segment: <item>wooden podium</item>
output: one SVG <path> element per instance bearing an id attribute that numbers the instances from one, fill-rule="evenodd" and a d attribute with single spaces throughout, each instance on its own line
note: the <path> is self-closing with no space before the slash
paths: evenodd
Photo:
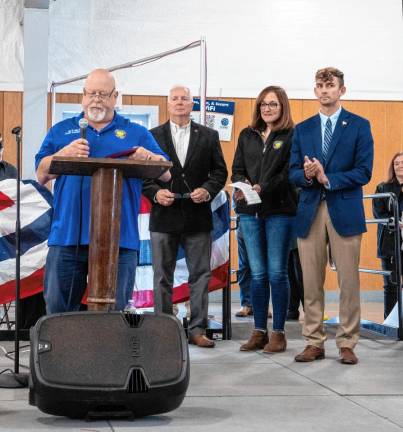
<path id="1" fill-rule="evenodd" d="M 92 176 L 90 217 L 89 252 L 89 273 L 88 277 L 89 293 L 87 300 L 89 310 L 109 310 L 115 302 L 120 234 L 120 221 L 122 198 L 122 183 L 123 177 L 129 178 L 150 179 L 159 177 L 173 165 L 169 161 L 139 161 L 128 159 L 95 158 L 62 157 L 54 156 L 49 169 L 49 174 L 88 176 Z"/>

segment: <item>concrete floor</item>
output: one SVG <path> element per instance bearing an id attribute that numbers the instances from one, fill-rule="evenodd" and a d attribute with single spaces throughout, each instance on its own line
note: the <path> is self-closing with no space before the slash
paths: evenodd
<path id="1" fill-rule="evenodd" d="M 206 349 L 190 346 L 191 374 L 189 389 L 181 407 L 171 413 L 130 421 L 122 420 L 87 422 L 49 416 L 28 404 L 28 389 L 10 390 L 0 388 L 0 431 L 148 431 L 154 428 L 175 432 L 254 431 L 338 431 L 347 430 L 356 432 L 367 431 L 397 431 L 403 429 L 403 343 L 367 334 L 362 337 L 356 351 L 361 362 L 355 366 L 342 365 L 337 361 L 338 353 L 333 339 L 334 329 L 329 329 L 329 339 L 326 345 L 326 359 L 307 364 L 293 362 L 293 358 L 304 346 L 299 322 L 287 322 L 288 347 L 287 352 L 270 356 L 259 353 L 239 353 L 239 346 L 252 328 L 253 319 L 233 319 L 233 339 L 229 341 L 218 341 L 216 349 Z M 0 370 L 14 364 L 0 352 Z M 28 364 L 28 352 L 21 352 L 21 363 Z M 13 343 L 0 342 L 3 347 L 13 350 Z M 219 305 L 212 304 L 210 309 L 219 314 Z M 239 306 L 233 303 L 233 313 Z"/>

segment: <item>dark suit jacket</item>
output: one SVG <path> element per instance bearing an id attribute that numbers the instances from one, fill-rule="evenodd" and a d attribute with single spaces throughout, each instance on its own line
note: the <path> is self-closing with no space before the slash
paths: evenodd
<path id="1" fill-rule="evenodd" d="M 324 168 L 325 173 L 329 179 L 330 189 L 325 191 L 329 214 L 334 227 L 339 235 L 346 236 L 356 235 L 366 231 L 363 198 L 362 186 L 368 183 L 372 175 L 373 157 L 373 139 L 371 134 L 369 122 L 365 119 L 342 109 L 333 133 Z M 323 165 L 322 148 L 322 139 L 320 118 L 318 114 L 297 125 L 294 132 L 291 154 L 289 177 L 297 186 L 302 188 L 299 199 L 296 224 L 297 236 L 303 238 L 308 235 L 319 205 L 321 193 L 324 189 L 315 179 L 311 185 L 305 179 L 303 167 L 305 154 L 311 158 L 316 157 Z"/>
<path id="2" fill-rule="evenodd" d="M 377 256 L 380 258 L 387 258 L 395 256 L 395 248 L 394 231 L 388 228 L 388 226 L 382 224 L 378 224 L 377 231 Z M 372 201 L 373 214 L 375 218 L 384 219 L 388 219 L 394 216 L 392 207 L 391 207 L 389 198 L 377 198 Z M 402 200 L 403 194 L 401 185 L 396 181 L 381 183 L 377 185 L 375 193 L 382 193 L 393 192 L 400 202 Z"/>
<path id="3" fill-rule="evenodd" d="M 156 180 L 146 180 L 143 184 L 143 194 L 149 198 L 152 203 L 149 230 L 155 232 L 199 232 L 212 230 L 212 216 L 210 202 L 195 204 L 190 198 L 176 199 L 172 205 L 168 207 L 162 206 L 154 202 L 154 197 L 159 189 L 167 189 L 175 193 L 188 193 L 199 187 L 206 188 L 212 200 L 224 186 L 228 175 L 217 131 L 203 126 L 192 121 L 188 149 L 184 168 L 180 164 L 173 144 L 170 127 L 170 121 L 150 131 L 163 151 L 169 156 L 173 164 L 171 171 L 172 179 L 166 183 Z"/>

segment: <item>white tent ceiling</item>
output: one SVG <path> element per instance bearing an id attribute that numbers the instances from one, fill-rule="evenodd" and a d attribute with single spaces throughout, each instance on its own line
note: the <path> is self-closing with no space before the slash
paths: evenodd
<path id="1" fill-rule="evenodd" d="M 51 0 L 49 7 L 49 82 L 62 80 L 85 73 L 95 67 L 108 67 L 168 50 L 206 36 L 208 52 L 208 95 L 253 96 L 264 86 L 270 83 L 283 85 L 292 97 L 312 97 L 313 74 L 317 68 L 329 65 L 337 66 L 345 72 L 349 98 L 403 100 L 403 25 L 401 0 L 340 0 L 336 2 L 323 0 L 255 0 L 251 2 L 240 0 L 176 0 L 172 2 L 156 0 Z M 186 82 L 197 92 L 199 81 L 199 51 L 195 49 L 140 68 L 117 73 L 120 90 L 127 94 L 165 94 L 171 83 Z M 22 28 L 20 23 L 23 12 L 23 0 L 0 0 L 0 32 L 1 48 L 0 89 L 22 89 L 23 65 Z M 63 90 L 77 91 L 80 86 Z"/>

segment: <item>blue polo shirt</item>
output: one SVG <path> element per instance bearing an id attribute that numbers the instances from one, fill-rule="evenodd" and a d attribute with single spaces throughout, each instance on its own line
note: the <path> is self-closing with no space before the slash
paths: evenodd
<path id="1" fill-rule="evenodd" d="M 51 231 L 48 241 L 49 246 L 75 246 L 78 242 L 82 245 L 89 245 L 89 235 L 91 176 L 78 176 L 62 175 L 55 180 L 53 205 L 54 209 Z M 99 131 L 88 125 L 87 132 L 87 139 L 89 143 L 90 151 L 89 157 L 104 157 L 114 153 L 130 149 L 135 146 L 141 146 L 155 153 L 166 157 L 148 130 L 142 126 L 133 123 L 116 113 L 112 122 Z M 139 212 L 142 186 L 142 180 L 131 178 L 123 180 L 120 237 L 120 247 L 135 250 L 139 250 L 138 216 Z M 42 159 L 53 154 L 80 137 L 79 121 L 83 116 L 83 112 L 79 116 L 63 120 L 52 127 L 48 132 L 35 159 L 36 170 Z M 81 234 L 79 230 L 81 216 Z"/>

